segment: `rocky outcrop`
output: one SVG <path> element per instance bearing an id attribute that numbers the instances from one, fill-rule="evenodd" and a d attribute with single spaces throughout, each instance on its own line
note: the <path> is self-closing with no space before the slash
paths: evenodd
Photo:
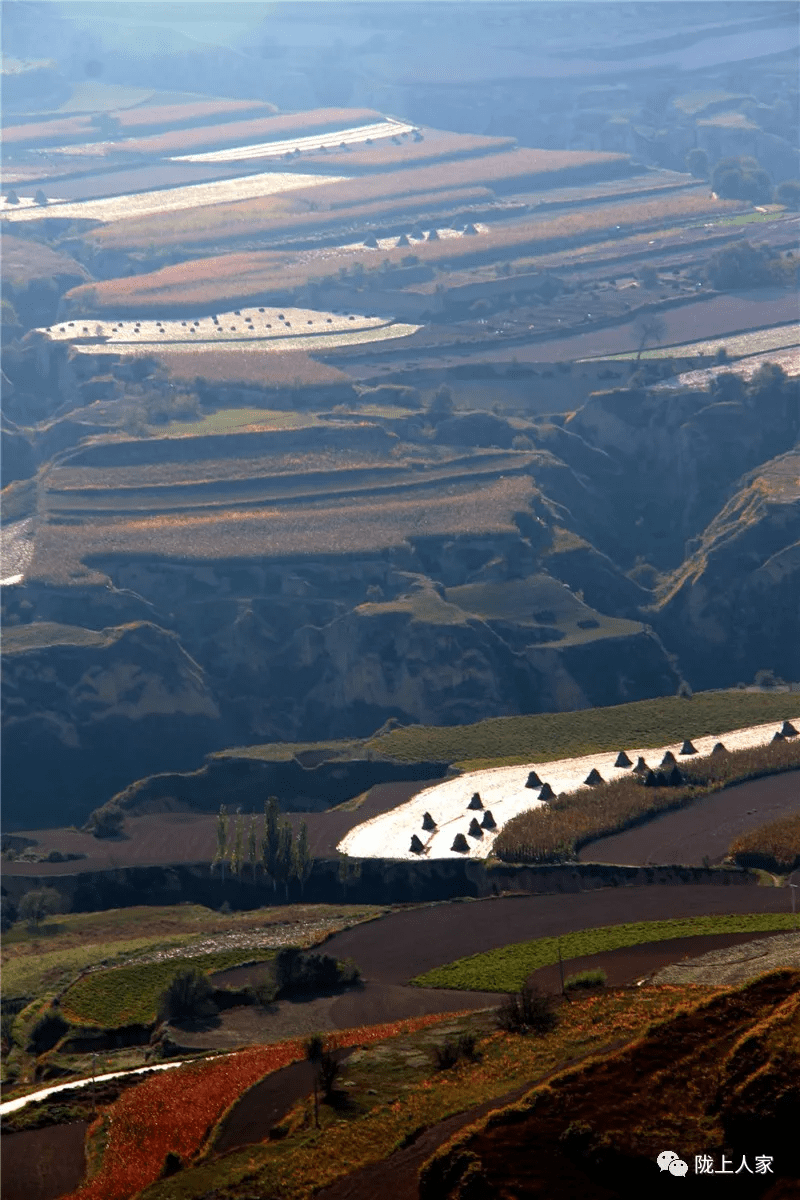
<path id="1" fill-rule="evenodd" d="M 209 689 L 203 670 L 181 646 L 176 636 L 150 623 L 138 622 L 97 632 L 80 628 L 39 623 L 5 630 L 3 650 L 4 750 L 2 765 L 6 828 L 25 828 L 32 822 L 61 825 L 84 821 L 89 810 L 141 774 L 145 761 L 153 769 L 190 765 L 224 739 L 218 706 Z"/>
<path id="2" fill-rule="evenodd" d="M 766 669 L 787 680 L 797 680 L 800 672 L 800 450 L 779 457 L 751 475 L 693 544 L 690 556 L 665 584 L 660 599 L 657 624 L 667 641 L 682 640 L 682 654 L 692 683 L 698 687 L 721 686 L 752 679 L 756 671 Z"/>

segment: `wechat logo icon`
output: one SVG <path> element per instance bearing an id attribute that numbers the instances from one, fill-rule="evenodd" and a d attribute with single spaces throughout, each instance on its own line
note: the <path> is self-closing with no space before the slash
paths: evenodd
<path id="1" fill-rule="evenodd" d="M 687 1175 L 688 1171 L 688 1164 L 684 1161 L 673 1151 L 664 1151 L 657 1156 L 657 1163 L 661 1172 L 667 1171 L 674 1176 L 682 1177 Z"/>

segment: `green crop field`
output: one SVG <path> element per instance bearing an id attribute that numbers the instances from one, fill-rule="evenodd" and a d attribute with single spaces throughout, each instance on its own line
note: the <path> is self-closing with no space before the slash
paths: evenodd
<path id="1" fill-rule="evenodd" d="M 495 992 L 513 992 L 519 990 L 533 970 L 559 962 L 559 951 L 564 962 L 571 959 L 632 946 L 671 939 L 736 933 L 775 932 L 792 929 L 794 925 L 791 912 L 718 916 L 707 916 L 623 924 L 583 930 L 557 938 L 549 937 L 506 946 L 455 961 L 422 974 L 411 981 L 416 986 Z"/>
<path id="2" fill-rule="evenodd" d="M 398 729 L 367 742 L 365 747 L 404 761 L 440 760 L 453 762 L 465 769 L 553 761 L 558 759 L 620 749 L 626 746 L 655 747 L 689 738 L 720 734 L 726 731 L 790 717 L 797 704 L 795 697 L 780 693 L 754 693 L 734 690 L 696 694 L 691 698 L 665 697 L 605 708 L 489 719 L 471 725 L 448 727 L 416 726 Z"/>
<path id="3" fill-rule="evenodd" d="M 159 996 L 179 970 L 194 966 L 208 974 L 240 965 L 257 957 L 259 961 L 272 959 L 274 951 L 241 948 L 221 951 L 196 957 L 189 957 L 153 963 L 140 963 L 90 973 L 76 982 L 63 996 L 61 1006 L 66 1019 L 78 1024 L 110 1028 L 136 1023 L 146 1024 L 155 1019 Z"/>
<path id="4" fill-rule="evenodd" d="M 252 408 L 240 408 L 220 409 L 194 422 L 174 421 L 165 426 L 161 432 L 161 436 L 201 436 L 213 433 L 222 433 L 254 427 L 260 430 L 273 429 L 293 429 L 322 424 L 316 414 L 291 411 L 271 410 Z"/>

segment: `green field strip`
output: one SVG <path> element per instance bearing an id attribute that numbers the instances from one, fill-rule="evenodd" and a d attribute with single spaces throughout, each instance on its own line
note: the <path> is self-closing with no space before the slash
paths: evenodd
<path id="1" fill-rule="evenodd" d="M 752 693 L 737 690 L 697 693 L 691 698 L 664 697 L 616 706 L 557 713 L 491 718 L 474 724 L 450 727 L 409 726 L 367 741 L 364 747 L 403 761 L 447 761 L 462 766 L 480 761 L 490 766 L 545 762 L 632 747 L 658 747 L 688 738 L 717 735 L 739 728 L 787 719 L 797 704 L 792 694 Z"/>
<path id="2" fill-rule="evenodd" d="M 196 967 L 208 974 L 228 969 L 254 960 L 265 961 L 274 957 L 275 950 L 251 947 L 216 952 L 195 957 L 188 957 L 153 963 L 137 963 L 87 974 L 70 987 L 62 998 L 62 1010 L 67 1018 L 74 1023 L 105 1028 L 113 1028 L 136 1023 L 147 1024 L 155 1018 L 159 997 L 179 970 Z"/>
<path id="3" fill-rule="evenodd" d="M 786 912 L 685 918 L 607 926 L 513 944 L 457 960 L 420 975 L 409 981 L 416 986 L 506 993 L 520 990 L 531 973 L 537 969 L 557 963 L 560 955 L 563 961 L 594 954 L 672 939 L 727 934 L 791 931 L 797 925 L 793 914 Z"/>

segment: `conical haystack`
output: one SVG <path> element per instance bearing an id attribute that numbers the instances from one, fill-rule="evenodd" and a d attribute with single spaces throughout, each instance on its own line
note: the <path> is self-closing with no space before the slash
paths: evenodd
<path id="1" fill-rule="evenodd" d="M 614 766 L 620 768 L 632 766 L 632 761 L 625 751 L 620 751 L 615 761 Z"/>
<path id="2" fill-rule="evenodd" d="M 466 838 L 463 833 L 458 833 L 455 837 L 451 847 L 452 850 L 463 853 L 467 852 L 469 848 Z"/>
<path id="3" fill-rule="evenodd" d="M 785 736 L 781 731 L 777 731 L 772 738 L 772 742 L 782 742 L 786 740 Z"/>
<path id="4" fill-rule="evenodd" d="M 554 798 L 554 793 L 550 783 L 544 783 L 541 788 L 538 799 L 543 800 L 548 800 Z"/>
<path id="5" fill-rule="evenodd" d="M 436 823 L 429 812 L 424 813 L 422 824 L 423 830 L 432 831 L 436 829 Z"/>
<path id="6" fill-rule="evenodd" d="M 652 787 L 656 786 L 656 773 L 651 769 L 649 769 L 644 776 L 643 782 L 645 787 Z"/>
<path id="7" fill-rule="evenodd" d="M 724 753 L 727 753 L 727 749 L 722 742 L 717 742 L 711 751 L 712 755 L 716 755 Z"/>
<path id="8" fill-rule="evenodd" d="M 660 766 L 663 768 L 670 767 L 676 764 L 676 760 L 674 754 L 669 750 L 667 750 L 664 755 Z"/>
<path id="9" fill-rule="evenodd" d="M 410 851 L 417 854 L 422 853 L 424 848 L 423 844 L 417 835 L 415 834 L 411 836 Z"/>
<path id="10" fill-rule="evenodd" d="M 798 735 L 798 731 L 789 720 L 784 721 L 780 732 L 782 733 L 785 738 L 790 738 Z"/>
<path id="11" fill-rule="evenodd" d="M 681 786 L 684 782 L 684 778 L 676 763 L 666 778 L 670 786 Z"/>
<path id="12" fill-rule="evenodd" d="M 633 772 L 639 774 L 646 774 L 650 769 L 642 756 L 639 756 L 636 764 L 633 768 Z"/>
<path id="13" fill-rule="evenodd" d="M 475 792 L 468 804 L 468 810 L 483 810 L 483 804 L 479 793 Z"/>
<path id="14" fill-rule="evenodd" d="M 594 786 L 605 782 L 602 776 L 596 768 L 592 768 L 589 774 L 586 778 L 584 782 L 588 785 Z"/>
<path id="15" fill-rule="evenodd" d="M 469 835 L 473 837 L 480 838 L 483 836 L 482 830 L 478 822 L 477 818 L 472 818 L 468 831 Z"/>
<path id="16" fill-rule="evenodd" d="M 532 770 L 529 774 L 526 784 L 526 788 L 532 788 L 541 787 L 542 783 L 536 771 Z"/>
<path id="17" fill-rule="evenodd" d="M 698 753 L 690 739 L 686 739 L 683 743 L 680 753 L 682 755 L 693 755 Z"/>
<path id="18" fill-rule="evenodd" d="M 490 810 L 485 810 L 481 824 L 484 829 L 493 830 L 497 828 L 495 820 Z"/>

